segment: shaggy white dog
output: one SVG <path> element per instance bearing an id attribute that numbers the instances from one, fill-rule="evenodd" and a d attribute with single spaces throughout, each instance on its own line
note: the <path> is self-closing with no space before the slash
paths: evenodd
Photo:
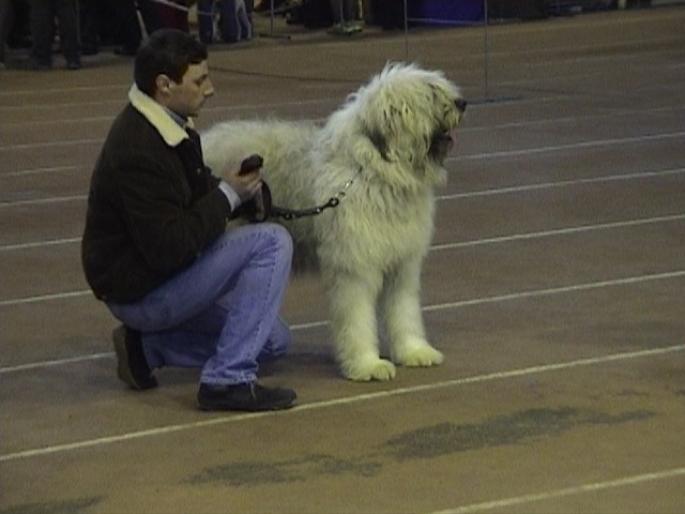
<path id="1" fill-rule="evenodd" d="M 426 341 L 420 305 L 420 271 L 433 234 L 434 187 L 445 182 L 446 174 L 443 164 L 466 105 L 457 87 L 439 72 L 423 70 L 414 65 L 389 64 L 366 85 L 350 96 L 345 104 L 328 118 L 323 127 L 311 122 L 259 121 L 240 121 L 217 124 L 202 136 L 204 156 L 207 164 L 214 170 L 235 169 L 246 156 L 256 153 L 264 158 L 264 176 L 272 191 L 274 205 L 292 208 L 306 208 L 321 204 L 342 191 L 346 192 L 338 207 L 325 210 L 320 215 L 284 223 L 291 233 L 296 245 L 295 253 L 304 252 L 316 257 L 329 296 L 331 325 L 342 373 L 351 380 L 388 380 L 395 376 L 395 364 L 407 366 L 430 366 L 442 363 L 443 355 Z M 384 333 L 391 361 L 380 357 L 379 331 Z M 377 312 L 383 325 L 377 326 Z"/>

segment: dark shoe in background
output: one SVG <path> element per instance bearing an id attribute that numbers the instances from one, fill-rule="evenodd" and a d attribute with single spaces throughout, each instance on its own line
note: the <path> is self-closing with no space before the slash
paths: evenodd
<path id="1" fill-rule="evenodd" d="M 91 46 L 83 45 L 81 48 L 81 55 L 88 56 L 97 55 L 99 52 L 99 48 L 96 46 Z"/>
<path id="2" fill-rule="evenodd" d="M 140 333 L 122 325 L 113 330 L 112 336 L 117 360 L 117 373 L 119 378 L 133 389 L 140 390 L 144 390 L 154 388 L 158 386 L 156 378 L 151 375 L 151 370 L 144 355 Z"/>
<path id="3" fill-rule="evenodd" d="M 114 50 L 114 54 L 121 56 L 135 56 L 137 53 L 137 49 L 130 48 L 124 47 L 119 47 Z"/>
<path id="4" fill-rule="evenodd" d="M 27 68 L 34 71 L 48 71 L 52 69 L 52 63 L 47 61 L 40 61 L 32 58 L 28 61 Z"/>
<path id="5" fill-rule="evenodd" d="M 256 411 L 266 411 L 288 409 L 294 406 L 296 397 L 295 391 L 285 388 L 269 388 L 254 382 L 245 384 L 223 385 L 212 385 L 201 382 L 197 397 L 199 408 L 206 411 L 223 410 Z"/>

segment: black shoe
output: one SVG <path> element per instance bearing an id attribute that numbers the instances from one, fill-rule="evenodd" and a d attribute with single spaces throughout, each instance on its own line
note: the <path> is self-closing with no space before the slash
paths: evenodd
<path id="1" fill-rule="evenodd" d="M 121 56 L 135 56 L 137 53 L 137 48 L 133 48 L 127 47 L 123 46 L 125 47 L 119 47 L 114 50 L 114 54 Z"/>
<path id="2" fill-rule="evenodd" d="M 201 382 L 197 397 L 200 409 L 205 410 L 265 411 L 287 409 L 293 407 L 296 397 L 295 391 L 285 388 L 268 388 L 254 382 L 232 385 L 212 385 Z"/>
<path id="3" fill-rule="evenodd" d="M 156 378 L 151 375 L 151 370 L 145 358 L 143 351 L 141 338 L 139 333 L 122 325 L 113 330 L 112 336 L 117 359 L 117 371 L 118 377 L 132 388 L 138 390 L 144 390 L 154 388 L 158 386 Z"/>
<path id="4" fill-rule="evenodd" d="M 34 59 L 30 59 L 27 64 L 27 68 L 34 71 L 48 71 L 52 69 L 52 63 L 48 61 L 41 61 Z"/>

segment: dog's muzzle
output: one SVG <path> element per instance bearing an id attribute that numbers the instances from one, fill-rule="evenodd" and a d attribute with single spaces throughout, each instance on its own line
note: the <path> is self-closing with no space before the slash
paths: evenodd
<path id="1" fill-rule="evenodd" d="M 456 100 L 455 101 L 455 105 L 458 111 L 463 114 L 465 112 L 467 105 L 467 101 L 461 98 L 460 98 Z"/>

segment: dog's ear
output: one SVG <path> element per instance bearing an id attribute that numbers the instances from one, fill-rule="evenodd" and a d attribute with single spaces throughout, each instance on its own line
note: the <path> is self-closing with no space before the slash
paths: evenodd
<path id="1" fill-rule="evenodd" d="M 367 130 L 367 136 L 384 160 L 388 160 L 387 152 L 388 146 L 387 141 L 384 136 L 380 131 L 376 130 Z"/>

